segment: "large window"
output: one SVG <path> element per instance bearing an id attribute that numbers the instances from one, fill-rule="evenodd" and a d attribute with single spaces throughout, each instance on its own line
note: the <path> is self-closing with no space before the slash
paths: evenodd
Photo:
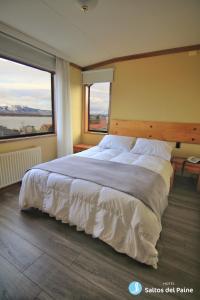
<path id="1" fill-rule="evenodd" d="M 0 139 L 18 137 L 54 133 L 53 107 L 53 73 L 48 72 L 6 59 L 0 57 Z"/>
<path id="2" fill-rule="evenodd" d="M 101 132 L 107 132 L 108 130 L 109 113 L 110 95 L 110 82 L 103 82 L 101 83 L 95 83 L 87 87 L 87 93 L 86 93 L 88 109 L 88 119 L 87 121 L 88 131 Z"/>

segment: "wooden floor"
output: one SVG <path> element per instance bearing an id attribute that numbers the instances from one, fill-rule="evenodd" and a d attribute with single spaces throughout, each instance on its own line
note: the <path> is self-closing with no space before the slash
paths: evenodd
<path id="1" fill-rule="evenodd" d="M 179 177 L 175 181 L 175 185 L 169 198 L 169 205 L 163 217 L 163 230 L 157 246 L 159 253 L 159 265 L 157 270 L 137 262 L 125 255 L 117 253 L 110 247 L 99 240 L 91 237 L 82 232 L 77 232 L 74 228 L 55 220 L 47 215 L 35 210 L 31 210 L 27 212 L 20 212 L 18 208 L 18 202 L 19 184 L 0 191 L 0 299 L 17 299 L 21 300 L 36 299 L 44 300 L 55 299 L 134 299 L 128 292 L 128 286 L 131 281 L 139 281 L 144 287 L 162 288 L 164 282 L 174 282 L 175 286 L 194 288 L 196 292 L 192 295 L 186 296 L 179 294 L 156 294 L 148 295 L 143 292 L 137 299 L 200 299 L 200 195 L 195 192 L 195 186 L 191 179 L 183 179 Z"/>

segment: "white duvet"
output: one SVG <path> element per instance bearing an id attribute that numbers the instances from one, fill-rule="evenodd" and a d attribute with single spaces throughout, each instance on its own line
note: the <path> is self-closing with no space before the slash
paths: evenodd
<path id="1" fill-rule="evenodd" d="M 160 222 L 152 210 L 143 204 L 143 202 L 125 193 L 87 181 L 78 179 L 74 179 L 66 176 L 37 169 L 32 169 L 25 174 L 22 183 L 19 200 L 19 204 L 21 209 L 33 207 L 37 208 L 63 222 L 72 225 L 76 225 L 78 230 L 83 230 L 87 233 L 99 238 L 119 252 L 124 253 L 137 260 L 143 263 L 157 267 L 158 257 L 158 253 L 156 249 L 156 244 L 162 228 Z M 112 149 L 103 149 L 97 146 L 73 155 L 88 157 L 103 160 L 109 160 L 122 163 L 139 165 L 159 173 L 163 178 L 166 184 L 168 193 L 170 186 L 170 179 L 172 172 L 172 166 L 169 162 L 157 157 L 144 155 L 133 154 L 129 152 Z M 163 212 L 167 205 L 167 196 L 165 203 L 161 203 Z"/>

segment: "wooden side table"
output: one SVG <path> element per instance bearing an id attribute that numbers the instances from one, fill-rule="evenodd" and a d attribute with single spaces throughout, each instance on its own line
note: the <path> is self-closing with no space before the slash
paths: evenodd
<path id="1" fill-rule="evenodd" d="M 191 174 L 196 174 L 198 178 L 197 179 L 197 192 L 200 192 L 200 164 L 198 163 L 194 164 L 187 161 L 187 158 L 175 157 L 173 157 L 172 160 L 172 165 L 174 169 L 174 172 L 181 171 L 184 176 L 184 172 L 186 171 Z"/>
<path id="2" fill-rule="evenodd" d="M 73 152 L 76 153 L 86 150 L 92 147 L 94 147 L 94 145 L 81 144 L 77 144 L 73 146 Z"/>
<path id="3" fill-rule="evenodd" d="M 183 168 L 183 172 L 186 171 L 189 173 L 193 174 L 197 174 L 197 192 L 200 192 L 200 164 L 198 163 L 194 164 L 196 163 L 191 163 L 187 161 L 184 164 Z"/>

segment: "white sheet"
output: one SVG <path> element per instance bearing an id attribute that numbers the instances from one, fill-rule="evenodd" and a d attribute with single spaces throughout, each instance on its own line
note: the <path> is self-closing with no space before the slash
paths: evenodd
<path id="1" fill-rule="evenodd" d="M 124 253 L 141 262 L 151 265 L 156 268 L 158 260 L 158 253 L 155 247 L 162 228 L 160 222 L 152 211 L 139 200 L 122 192 L 117 191 L 107 187 L 103 187 L 97 184 L 83 180 L 75 179 L 65 176 L 37 169 L 33 169 L 26 173 L 23 179 L 19 200 L 19 204 L 21 209 L 32 207 L 36 207 L 54 217 L 62 222 L 77 226 L 77 230 L 83 230 L 87 233 L 99 238 L 120 252 Z M 89 157 L 97 159 L 108 160 L 130 164 L 134 164 L 145 167 L 158 173 L 163 177 L 169 192 L 170 184 L 170 179 L 172 172 L 172 167 L 169 162 L 157 157 L 133 154 L 129 152 L 112 149 L 103 149 L 97 146 L 73 155 Z M 163 205 L 163 212 L 167 205 L 167 200 Z"/>

